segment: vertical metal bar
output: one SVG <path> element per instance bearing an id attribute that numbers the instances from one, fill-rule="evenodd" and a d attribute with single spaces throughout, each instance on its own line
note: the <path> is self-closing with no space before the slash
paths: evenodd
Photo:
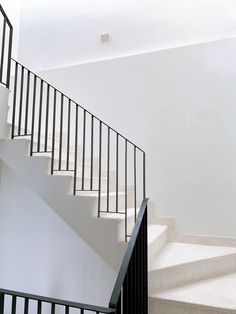
<path id="1" fill-rule="evenodd" d="M 109 208 L 110 194 L 110 127 L 108 127 L 108 135 L 107 152 L 107 212 L 109 212 Z"/>
<path id="2" fill-rule="evenodd" d="M 14 139 L 15 125 L 15 118 L 16 106 L 17 90 L 18 68 L 18 63 L 15 63 L 15 74 L 14 85 L 14 89 L 13 106 L 12 123 L 12 133 L 11 138 Z"/>
<path id="3" fill-rule="evenodd" d="M 42 312 L 42 301 L 39 300 L 38 303 L 37 310 L 37 314 L 41 314 Z"/>
<path id="4" fill-rule="evenodd" d="M 84 110 L 83 128 L 83 147 L 82 164 L 82 190 L 84 190 L 85 184 L 84 185 L 85 175 L 85 154 L 86 146 L 85 148 L 86 142 L 86 110 Z"/>
<path id="5" fill-rule="evenodd" d="M 135 145 L 134 148 L 134 203 L 135 217 L 135 221 L 136 223 L 137 213 L 137 176 L 136 161 L 136 149 L 137 149 Z"/>
<path id="6" fill-rule="evenodd" d="M 51 305 L 51 314 L 55 314 L 55 304 L 53 302 Z"/>
<path id="7" fill-rule="evenodd" d="M 12 47 L 12 42 L 13 30 L 12 26 L 9 26 L 10 28 L 9 40 L 8 51 L 8 61 L 7 76 L 7 80 L 6 85 L 8 89 L 10 85 L 10 79 L 11 67 L 11 63 Z"/>
<path id="8" fill-rule="evenodd" d="M 16 296 L 12 296 L 12 305 L 11 314 L 16 314 Z"/>
<path id="9" fill-rule="evenodd" d="M 145 289 L 144 291 L 145 299 L 144 314 L 148 314 L 148 233 L 147 229 L 148 223 L 148 213 L 147 206 L 145 212 L 144 230 L 145 234 L 144 238 L 145 244 L 144 248 L 145 254 L 144 269 L 145 275 L 144 279 L 145 283 L 144 285 Z"/>
<path id="10" fill-rule="evenodd" d="M 26 99 L 25 114 L 25 135 L 29 134 L 28 133 L 28 115 L 29 111 L 28 106 L 29 108 L 29 99 L 30 83 L 30 71 L 27 70 L 27 82 L 26 95 Z"/>
<path id="11" fill-rule="evenodd" d="M 65 306 L 65 314 L 69 314 L 69 306 L 67 306 L 69 305 Z"/>
<path id="12" fill-rule="evenodd" d="M 34 131 L 35 115 L 36 98 L 36 95 L 37 79 L 36 75 L 34 75 L 34 82 L 33 97 L 32 112 L 31 133 L 31 143 L 30 154 L 32 157 L 34 145 Z"/>
<path id="13" fill-rule="evenodd" d="M 58 168 L 59 172 L 61 170 L 62 156 L 63 137 L 63 114 L 64 100 L 64 96 L 65 95 L 61 94 L 61 104 L 60 121 L 60 132 L 59 149 L 59 166 Z"/>
<path id="14" fill-rule="evenodd" d="M 44 151 L 47 152 L 48 142 L 48 128 L 49 116 L 49 112 L 50 96 L 50 86 L 51 85 L 47 84 L 47 91 L 46 108 L 46 114 L 45 131 L 45 140 Z"/>
<path id="15" fill-rule="evenodd" d="M 101 203 L 101 179 L 102 163 L 102 121 L 100 121 L 99 130 L 99 176 L 98 193 L 98 217 L 100 217 Z"/>
<path id="16" fill-rule="evenodd" d="M 146 155 L 143 151 L 143 199 L 146 198 Z"/>
<path id="17" fill-rule="evenodd" d="M 2 292 L 0 295 L 0 314 L 4 314 L 4 306 L 5 296 Z"/>
<path id="18" fill-rule="evenodd" d="M 68 104 L 68 120 L 67 137 L 67 155 L 66 170 L 69 170 L 70 160 L 70 132 L 71 124 L 70 126 L 71 114 L 71 99 L 69 99 Z"/>
<path id="19" fill-rule="evenodd" d="M 39 107 L 39 111 L 38 128 L 38 139 L 37 148 L 37 152 L 40 152 L 41 136 L 41 128 L 42 114 L 42 110 L 43 94 L 43 80 L 41 80 L 40 89 L 40 94 Z"/>
<path id="20" fill-rule="evenodd" d="M 127 200 L 128 196 L 127 190 L 128 178 L 128 160 L 127 143 L 127 138 L 125 141 L 125 239 L 127 242 L 128 229 L 128 225 L 127 227 L 128 221 L 128 204 Z"/>
<path id="21" fill-rule="evenodd" d="M 52 134 L 52 151 L 51 168 L 51 175 L 53 175 L 54 169 L 54 165 L 55 149 L 55 136 L 56 120 L 56 110 L 57 96 L 57 92 L 55 88 L 54 90 L 54 102 L 53 113 L 53 117 Z"/>
<path id="22" fill-rule="evenodd" d="M 5 17 L 3 21 L 3 26 L 2 41 L 1 57 L 1 61 L 0 76 L 0 81 L 3 82 L 3 74 L 4 62 L 5 48 L 5 44 L 6 28 L 6 22 Z"/>
<path id="23" fill-rule="evenodd" d="M 118 213 L 119 209 L 119 194 L 118 196 L 119 190 L 119 135 L 120 134 L 116 133 L 116 213 Z"/>
<path id="24" fill-rule="evenodd" d="M 92 114 L 91 119 L 91 156 L 90 173 L 90 190 L 93 190 L 93 158 L 94 142 L 94 117 Z"/>
<path id="25" fill-rule="evenodd" d="M 25 67 L 21 66 L 21 81 L 20 94 L 19 111 L 19 115 L 18 132 L 18 136 L 22 135 L 21 134 L 21 130 L 22 116 L 22 111 L 23 99 L 24 83 L 24 68 Z"/>
<path id="26" fill-rule="evenodd" d="M 78 105 L 76 105 L 76 116 L 75 120 L 76 118 L 75 125 L 75 154 L 74 159 L 75 157 L 74 162 L 74 195 L 76 195 L 77 185 L 77 152 L 78 146 L 77 148 L 78 144 Z"/>
<path id="27" fill-rule="evenodd" d="M 28 314 L 29 306 L 29 299 L 27 298 L 25 298 L 24 307 L 24 314 Z"/>

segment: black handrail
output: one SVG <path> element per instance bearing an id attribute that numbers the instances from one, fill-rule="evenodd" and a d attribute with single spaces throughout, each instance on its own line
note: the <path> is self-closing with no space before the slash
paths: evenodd
<path id="1" fill-rule="evenodd" d="M 115 309 L 117 314 L 123 313 L 148 314 L 148 289 L 147 266 L 148 259 L 147 254 L 147 207 L 148 199 L 144 199 L 142 203 L 132 235 L 130 240 L 120 269 L 110 301 L 109 307 Z"/>
<path id="2" fill-rule="evenodd" d="M 5 12 L 3 8 L 0 3 L 0 20 L 2 19 L 3 24 L 2 29 L 2 34 L 0 44 L 1 49 L 0 56 L 0 83 L 9 88 L 10 80 L 11 63 L 12 45 L 13 29 L 12 25 Z"/>
<path id="3" fill-rule="evenodd" d="M 50 304 L 51 306 L 50 313 L 55 314 L 57 313 L 57 306 L 63 306 L 65 309 L 65 314 L 69 314 L 70 309 L 79 309 L 81 314 L 87 314 L 87 310 L 90 314 L 92 312 L 96 314 L 104 314 L 115 313 L 114 309 L 103 307 L 91 305 L 63 300 L 52 298 L 31 294 L 13 291 L 4 289 L 0 289 L 0 314 L 5 314 L 5 297 L 7 296 L 11 296 L 10 305 L 11 313 L 16 313 L 17 305 L 18 298 L 24 301 L 24 314 L 32 313 L 29 310 L 31 301 L 37 301 L 37 314 L 46 313 L 42 311 L 44 304 Z M 9 306 L 9 300 L 6 301 Z"/>

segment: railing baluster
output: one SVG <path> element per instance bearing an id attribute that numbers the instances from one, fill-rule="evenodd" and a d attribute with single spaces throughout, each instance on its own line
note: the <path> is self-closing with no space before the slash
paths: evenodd
<path id="1" fill-rule="evenodd" d="M 30 154 L 32 157 L 34 145 L 34 131 L 35 115 L 36 98 L 37 76 L 35 75 L 34 75 L 34 83 L 33 96 L 32 113 L 32 120 L 31 124 L 32 122 L 31 129 L 31 143 Z"/>
<path id="2" fill-rule="evenodd" d="M 39 300 L 38 302 L 37 309 L 37 314 L 41 314 L 42 312 L 42 301 Z"/>
<path id="3" fill-rule="evenodd" d="M 120 134 L 116 133 L 116 213 L 118 213 L 119 209 L 119 193 L 118 195 L 119 191 L 119 135 Z"/>
<path id="4" fill-rule="evenodd" d="M 50 96 L 50 86 L 51 85 L 47 84 L 47 92 L 46 109 L 46 114 L 45 131 L 45 140 L 44 151 L 47 152 L 48 144 L 48 130 L 49 116 L 49 112 Z"/>
<path id="5" fill-rule="evenodd" d="M 38 139 L 37 148 L 37 152 L 40 152 L 41 138 L 41 127 L 42 115 L 42 111 L 43 95 L 43 80 L 41 80 L 40 89 L 40 95 L 39 106 L 39 110 L 38 127 Z"/>
<path id="6" fill-rule="evenodd" d="M 67 138 L 67 155 L 66 170 L 68 171 L 70 167 L 69 168 L 70 164 L 70 132 L 71 126 L 70 122 L 71 118 L 71 101 L 69 98 L 68 105 L 68 122 L 67 133 L 68 131 Z"/>
<path id="7" fill-rule="evenodd" d="M 53 113 L 53 117 L 52 134 L 52 151 L 51 168 L 51 175 L 53 175 L 54 171 L 54 166 L 55 150 L 55 136 L 56 120 L 56 110 L 57 96 L 57 92 L 55 88 L 54 90 L 54 100 Z"/>
<path id="8" fill-rule="evenodd" d="M 12 296 L 12 303 L 11 314 L 16 314 L 16 304 L 17 300 L 16 296 Z"/>
<path id="9" fill-rule="evenodd" d="M 84 190 L 85 184 L 85 160 L 86 144 L 86 110 L 84 110 L 83 125 L 83 147 L 82 164 L 82 190 Z"/>
<path id="10" fill-rule="evenodd" d="M 100 121 L 99 124 L 99 176 L 98 193 L 98 217 L 100 217 L 101 205 L 101 179 L 102 163 L 102 121 Z"/>
<path id="11" fill-rule="evenodd" d="M 108 127 L 108 135 L 107 152 L 107 212 L 109 212 L 109 208 L 110 194 L 110 127 Z"/>
<path id="12" fill-rule="evenodd" d="M 6 28 L 6 21 L 4 17 L 3 21 L 3 25 L 2 40 L 1 58 L 1 63 L 0 76 L 0 80 L 2 83 L 3 79 L 3 74 L 4 62 L 5 48 L 5 44 Z"/>
<path id="13" fill-rule="evenodd" d="M 90 190 L 93 190 L 93 163 L 94 141 L 94 117 L 95 116 L 91 115 L 91 152 L 90 156 L 91 154 L 90 169 Z"/>
<path id="14" fill-rule="evenodd" d="M 24 314 L 28 314 L 29 306 L 29 299 L 27 298 L 25 298 L 24 307 Z"/>
<path id="15" fill-rule="evenodd" d="M 4 314 L 4 310 L 5 296 L 3 293 L 0 293 L 0 314 Z"/>
<path id="16" fill-rule="evenodd" d="M 18 79 L 17 81 L 18 73 L 18 65 L 19 64 L 15 63 L 15 71 L 14 88 L 13 105 L 12 123 L 12 134 L 11 136 L 13 140 L 15 133 L 15 117 L 16 107 L 17 91 L 17 85 Z"/>
<path id="17" fill-rule="evenodd" d="M 11 68 L 11 63 L 12 47 L 12 41 L 13 33 L 13 29 L 11 25 L 9 25 L 9 32 L 10 30 L 9 37 L 8 54 L 8 61 L 7 72 L 7 76 L 6 87 L 9 88 L 10 84 Z"/>
<path id="18" fill-rule="evenodd" d="M 146 198 L 146 155 L 143 151 L 143 199 Z"/>
<path id="19" fill-rule="evenodd" d="M 136 146 L 134 146 L 134 205 L 135 217 L 135 221 L 136 223 L 137 213 L 137 174 L 136 159 Z"/>
<path id="20" fill-rule="evenodd" d="M 125 240 L 127 241 L 128 228 L 127 223 L 128 225 L 128 201 L 127 203 L 128 193 L 127 189 L 128 181 L 128 159 L 127 144 L 127 140 L 125 140 Z"/>
<path id="21" fill-rule="evenodd" d="M 25 133 L 23 134 L 27 135 L 28 133 L 28 118 L 29 104 L 29 100 L 30 84 L 30 73 L 27 69 L 27 82 L 26 97 L 25 115 Z"/>
<path id="22" fill-rule="evenodd" d="M 77 148 L 78 144 L 78 106 L 76 106 L 75 128 L 75 147 L 74 164 L 74 195 L 76 195 L 77 185 L 77 152 L 78 146 Z"/>
<path id="23" fill-rule="evenodd" d="M 63 168 L 61 168 L 62 159 L 62 155 L 63 139 L 63 118 L 64 96 L 65 95 L 61 94 L 61 104 L 60 121 L 60 131 L 59 148 L 59 164 L 58 169 L 59 171 Z"/>
<path id="24" fill-rule="evenodd" d="M 70 308 L 69 310 L 69 306 L 66 306 L 65 309 L 65 314 L 69 314 Z"/>
<path id="25" fill-rule="evenodd" d="M 55 314 L 55 304 L 53 302 L 51 305 L 51 314 Z"/>
<path id="26" fill-rule="evenodd" d="M 23 98 L 24 82 L 24 67 L 21 67 L 21 81 L 20 94 L 19 111 L 19 115 L 18 132 L 18 136 L 22 135 L 21 134 L 21 128 L 22 118 L 22 114 Z"/>
<path id="27" fill-rule="evenodd" d="M 144 236 L 142 237 L 144 242 L 144 247 L 142 251 L 146 253 L 143 255 L 144 261 L 143 269 L 144 275 L 144 288 L 143 292 L 144 304 L 144 314 L 148 314 L 148 274 L 147 270 L 148 268 L 148 228 L 148 213 L 147 209 L 146 209 L 143 222 Z"/>

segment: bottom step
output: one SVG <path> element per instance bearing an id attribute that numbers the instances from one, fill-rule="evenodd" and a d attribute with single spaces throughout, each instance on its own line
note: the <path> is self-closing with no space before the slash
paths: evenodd
<path id="1" fill-rule="evenodd" d="M 193 284 L 184 286 L 159 293 L 149 298 L 149 314 L 207 314 L 236 313 L 236 273 L 232 273 L 226 275 L 213 278 L 193 283 Z"/>

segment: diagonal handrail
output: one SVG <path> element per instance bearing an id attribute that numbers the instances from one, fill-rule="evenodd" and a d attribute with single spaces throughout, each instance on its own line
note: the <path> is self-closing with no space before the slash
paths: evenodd
<path id="1" fill-rule="evenodd" d="M 147 208 L 148 200 L 147 198 L 143 200 L 132 235 L 128 244 L 122 264 L 119 271 L 118 275 L 109 303 L 109 307 L 116 309 L 120 306 L 124 306 L 124 308 L 129 309 L 134 311 L 134 304 L 140 302 L 140 305 L 135 311 L 136 314 L 147 314 Z M 129 295 L 130 298 L 126 298 L 125 295 Z M 125 305 L 122 303 L 126 303 Z"/>

